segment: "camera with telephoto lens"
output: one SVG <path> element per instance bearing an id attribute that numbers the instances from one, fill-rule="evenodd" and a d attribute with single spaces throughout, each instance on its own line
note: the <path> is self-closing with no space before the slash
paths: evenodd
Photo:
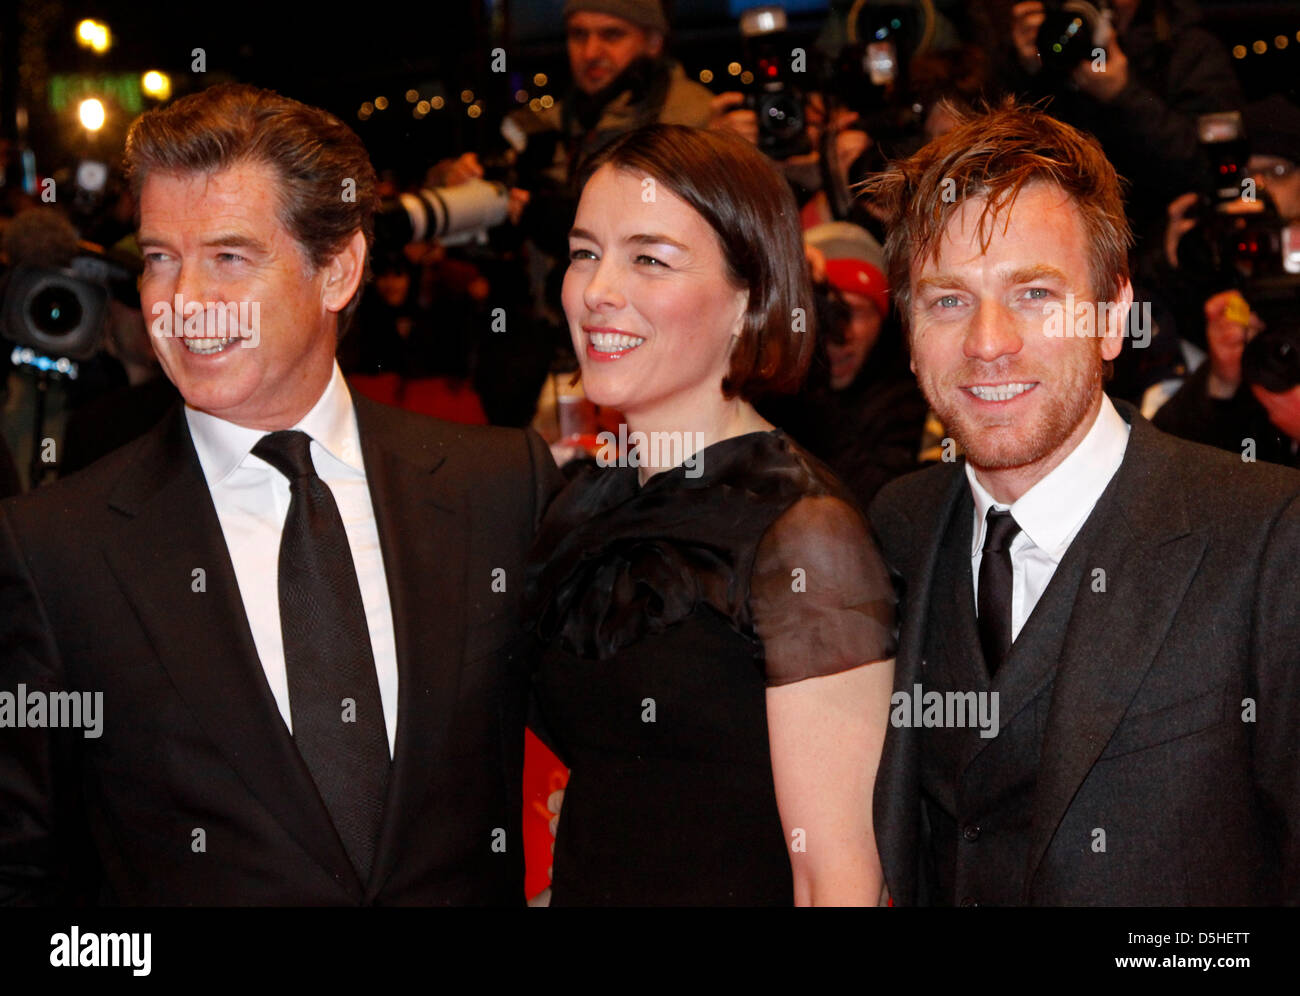
<path id="1" fill-rule="evenodd" d="M 375 240 L 377 246 L 386 249 L 399 249 L 409 244 L 434 239 L 449 247 L 485 241 L 487 230 L 506 220 L 510 193 L 504 182 L 475 178 L 453 186 L 423 188 L 413 194 L 404 193 L 382 202 L 375 216 Z"/>

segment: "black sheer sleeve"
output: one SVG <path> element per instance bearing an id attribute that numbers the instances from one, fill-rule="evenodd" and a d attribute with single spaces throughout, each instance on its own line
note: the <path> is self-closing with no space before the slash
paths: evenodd
<path id="1" fill-rule="evenodd" d="M 881 556 L 859 512 L 847 502 L 828 494 L 800 498 L 773 522 L 759 544 L 752 575 L 750 597 L 755 629 L 763 644 L 767 684 L 775 686 L 847 670 L 866 663 L 893 657 L 896 649 L 895 598 L 893 586 Z"/>

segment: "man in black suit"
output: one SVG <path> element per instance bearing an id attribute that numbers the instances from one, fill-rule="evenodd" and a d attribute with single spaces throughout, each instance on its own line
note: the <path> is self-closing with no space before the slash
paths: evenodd
<path id="1" fill-rule="evenodd" d="M 333 357 L 358 297 L 373 231 L 375 176 L 357 136 L 329 114 L 251 87 L 222 85 L 146 115 L 132 127 L 126 156 L 140 200 L 141 298 L 162 366 L 185 400 L 155 429 L 80 474 L 0 508 L 0 902 L 87 898 L 126 904 L 380 904 L 523 903 L 520 768 L 530 640 L 518 624 L 524 555 L 557 475 L 548 451 L 531 432 L 457 427 L 351 398 Z"/>
<path id="2" fill-rule="evenodd" d="M 902 583 L 896 689 L 875 795 L 875 825 L 888 885 L 897 904 L 1215 905 L 1296 902 L 1300 895 L 1300 617 L 1294 607 L 1296 563 L 1300 563 L 1300 475 L 1166 437 L 1103 391 L 1106 364 L 1118 354 L 1132 297 L 1125 254 L 1129 239 L 1116 175 L 1095 141 L 1037 111 L 1008 107 L 970 119 L 878 178 L 873 189 L 890 217 L 888 260 L 921 388 L 965 455 L 886 485 L 871 508 L 871 520 Z"/>

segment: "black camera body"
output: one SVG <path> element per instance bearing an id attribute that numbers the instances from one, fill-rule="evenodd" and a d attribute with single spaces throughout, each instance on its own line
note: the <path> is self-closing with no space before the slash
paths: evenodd
<path id="1" fill-rule="evenodd" d="M 1080 64 L 1092 59 L 1106 29 L 1106 15 L 1102 7 L 1083 0 L 1044 0 L 1044 19 L 1037 34 L 1037 45 L 1043 71 L 1053 78 L 1061 79 L 1067 76 Z"/>
<path id="2" fill-rule="evenodd" d="M 135 273 L 123 263 L 102 255 L 83 253 L 73 258 L 68 267 L 47 267 L 19 264 L 8 274 L 0 310 L 0 326 L 6 339 L 43 357 L 76 361 L 89 359 L 100 349 L 106 324 L 110 294 L 129 299 L 134 293 Z"/>
<path id="3" fill-rule="evenodd" d="M 1204 114 L 1198 120 L 1199 138 L 1210 168 L 1199 202 L 1202 235 L 1199 240 L 1185 240 L 1179 250 L 1180 260 L 1186 255 L 1194 266 L 1212 273 L 1219 288 L 1238 287 L 1266 327 L 1247 344 L 1242 357 L 1242 379 L 1278 394 L 1300 384 L 1300 225 L 1287 225 L 1263 190 L 1257 193 L 1247 168 L 1251 148 L 1239 112 Z"/>
<path id="4" fill-rule="evenodd" d="M 779 5 L 748 9 L 741 17 L 741 30 L 747 64 L 754 66 L 754 81 L 745 94 L 744 107 L 754 111 L 757 118 L 760 150 L 773 159 L 784 159 L 810 152 L 805 132 L 804 94 L 785 63 L 791 50 L 785 12 Z"/>

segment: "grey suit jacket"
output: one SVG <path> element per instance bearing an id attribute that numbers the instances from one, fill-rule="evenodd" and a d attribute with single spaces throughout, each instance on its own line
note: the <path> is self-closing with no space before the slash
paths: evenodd
<path id="1" fill-rule="evenodd" d="M 1300 474 L 1175 439 L 1154 429 L 1130 405 L 1115 404 L 1132 429 L 1122 464 L 1066 555 L 1087 557 L 1055 672 L 1035 791 L 1022 903 L 1054 905 L 1214 905 L 1300 902 L 1300 494 Z M 911 690 L 921 677 L 925 627 L 943 625 L 943 609 L 928 602 L 941 536 L 967 484 L 963 462 L 937 465 L 889 484 L 869 512 L 887 560 L 902 582 L 896 690 Z M 917 760 L 925 730 L 890 727 L 875 790 L 875 830 L 891 894 L 899 905 L 929 902 Z M 1097 826 L 1106 830 L 1106 860 L 1098 860 L 1088 845 Z"/>

